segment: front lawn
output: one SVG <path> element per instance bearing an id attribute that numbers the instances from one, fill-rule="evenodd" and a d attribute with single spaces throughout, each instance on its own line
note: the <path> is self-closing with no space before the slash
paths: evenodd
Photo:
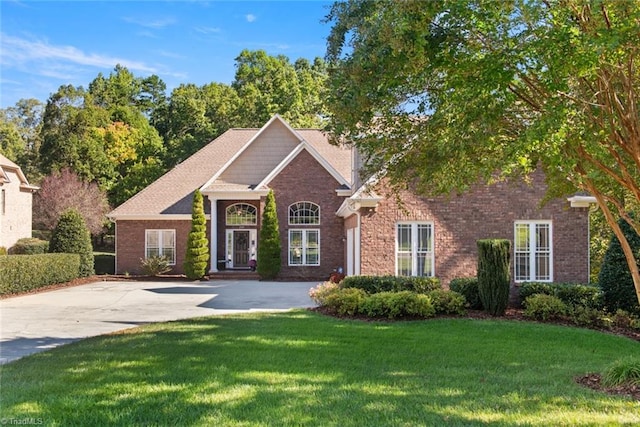
<path id="1" fill-rule="evenodd" d="M 40 420 L 45 425 L 93 425 L 339 426 L 532 425 L 628 425 L 640 423 L 640 402 L 596 392 L 576 384 L 574 378 L 589 372 L 601 372 L 615 360 L 630 355 L 640 357 L 640 343 L 628 339 L 591 330 L 534 323 L 499 320 L 444 319 L 390 323 L 337 319 L 302 310 L 282 313 L 221 316 L 146 326 L 115 335 L 93 338 L 35 355 L 1 367 L 0 417 L 5 420 Z"/>

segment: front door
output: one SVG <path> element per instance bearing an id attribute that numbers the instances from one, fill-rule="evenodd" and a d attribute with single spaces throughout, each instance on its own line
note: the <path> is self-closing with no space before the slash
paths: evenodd
<path id="1" fill-rule="evenodd" d="M 238 268 L 248 267 L 249 255 L 250 249 L 249 251 L 250 245 L 249 247 L 250 234 L 248 230 L 233 230 L 233 267 Z"/>

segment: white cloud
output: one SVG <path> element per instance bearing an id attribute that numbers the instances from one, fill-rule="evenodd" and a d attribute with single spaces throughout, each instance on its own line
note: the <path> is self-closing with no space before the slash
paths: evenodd
<path id="1" fill-rule="evenodd" d="M 130 17 L 123 17 L 122 19 L 126 22 L 148 28 L 161 29 L 174 24 L 177 21 L 173 18 L 168 18 L 152 20 L 147 20 Z"/>
<path id="2" fill-rule="evenodd" d="M 220 33 L 223 31 L 219 28 L 215 27 L 199 26 L 194 28 L 195 31 L 203 34 Z"/>
<path id="3" fill-rule="evenodd" d="M 257 17 L 255 15 L 251 14 L 247 14 L 245 17 L 247 21 L 247 22 L 251 23 L 255 21 L 256 21 Z"/>
<path id="4" fill-rule="evenodd" d="M 139 61 L 105 55 L 84 52 L 74 46 L 62 45 L 53 45 L 41 40 L 29 40 L 1 33 L 0 38 L 0 62 L 5 67 L 15 67 L 30 66 L 29 64 L 55 61 L 99 68 L 111 68 L 118 64 L 133 70 L 151 73 L 157 72 L 156 68 Z M 55 68 L 64 68 L 58 64 Z"/>

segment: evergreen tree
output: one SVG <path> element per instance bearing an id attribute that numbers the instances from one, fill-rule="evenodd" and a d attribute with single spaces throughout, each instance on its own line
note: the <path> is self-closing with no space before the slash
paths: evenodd
<path id="1" fill-rule="evenodd" d="M 192 225 L 191 230 L 188 236 L 186 257 L 185 255 L 184 269 L 186 276 L 191 279 L 201 279 L 205 274 L 209 259 L 209 244 L 206 235 L 206 220 L 204 210 L 203 195 L 196 189 L 193 196 L 192 215 Z"/>
<path id="2" fill-rule="evenodd" d="M 53 232 L 49 246 L 49 252 L 54 253 L 74 253 L 80 255 L 80 264 L 79 277 L 86 277 L 94 274 L 94 264 L 93 251 L 90 234 L 82 216 L 76 209 L 68 209 L 62 213 Z"/>
<path id="3" fill-rule="evenodd" d="M 275 198 L 272 190 L 270 190 L 267 196 L 265 204 L 260 232 L 258 249 L 257 270 L 262 280 L 267 280 L 274 279 L 279 273 L 281 266 L 281 249 L 277 214 Z"/>
<path id="4" fill-rule="evenodd" d="M 502 239 L 477 240 L 478 254 L 478 271 L 477 271 L 479 295 L 483 306 L 486 311 L 495 316 L 500 315 L 504 315 L 509 301 L 510 279 L 510 241 Z"/>
<path id="5" fill-rule="evenodd" d="M 619 309 L 632 313 L 640 314 L 640 306 L 637 300 L 632 276 L 629 268 L 619 240 L 615 235 L 612 235 L 606 252 L 598 278 L 598 283 L 602 290 L 605 307 L 612 313 Z M 618 223 L 631 247 L 636 260 L 640 260 L 640 237 L 625 219 L 620 219 Z"/>

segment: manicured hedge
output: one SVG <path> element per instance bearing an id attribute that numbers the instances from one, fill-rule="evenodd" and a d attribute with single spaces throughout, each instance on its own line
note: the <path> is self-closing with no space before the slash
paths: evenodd
<path id="1" fill-rule="evenodd" d="M 529 282 L 521 285 L 519 293 L 520 298 L 523 302 L 530 296 L 538 294 L 544 294 L 557 297 L 568 306 L 572 307 L 579 306 L 594 309 L 602 309 L 602 293 L 600 287 L 580 284 L 562 283 Z"/>
<path id="2" fill-rule="evenodd" d="M 70 281 L 78 277 L 80 265 L 80 256 L 76 254 L 52 253 L 54 254 L 15 255 L 0 256 L 0 294 L 4 295 L 32 290 L 48 285 Z"/>
<path id="3" fill-rule="evenodd" d="M 49 245 L 48 241 L 35 238 L 22 238 L 17 241 L 14 246 L 12 246 L 9 252 L 16 255 L 20 254 L 29 255 L 39 254 L 43 254 L 48 252 Z"/>
<path id="4" fill-rule="evenodd" d="M 408 277 L 386 276 L 347 276 L 340 284 L 342 288 L 356 288 L 361 289 L 369 294 L 373 294 L 383 292 L 393 292 L 410 291 L 420 293 L 427 293 L 432 290 L 441 289 L 441 284 L 439 279 L 434 277 Z"/>
<path id="5" fill-rule="evenodd" d="M 461 277 L 452 279 L 449 285 L 449 290 L 457 292 L 465 297 L 468 307 L 473 310 L 482 310 L 483 308 L 478 289 L 478 281 L 476 277 Z"/>

